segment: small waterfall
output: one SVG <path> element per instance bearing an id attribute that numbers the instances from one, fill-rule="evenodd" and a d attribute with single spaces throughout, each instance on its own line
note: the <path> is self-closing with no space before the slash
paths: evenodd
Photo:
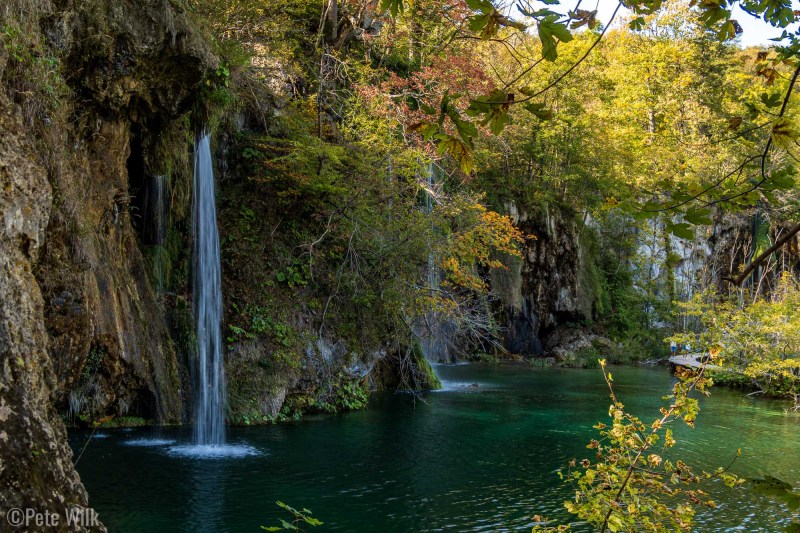
<path id="1" fill-rule="evenodd" d="M 424 356 L 428 363 L 435 363 L 446 362 L 450 359 L 448 351 L 449 323 L 437 312 L 432 310 L 426 314 L 419 330 L 420 344 Z M 437 168 L 431 163 L 424 168 L 425 185 L 423 190 L 422 206 L 426 214 L 430 214 L 434 211 L 437 182 Z M 428 288 L 433 297 L 440 288 L 440 273 L 436 263 L 435 255 L 432 250 L 428 255 L 427 276 Z M 431 367 L 435 375 L 435 368 Z"/>
<path id="2" fill-rule="evenodd" d="M 215 188 L 211 156 L 209 134 L 204 132 L 196 142 L 194 163 L 193 226 L 194 245 L 193 252 L 194 281 L 193 294 L 193 304 L 197 342 L 197 362 L 194 397 L 195 405 L 195 443 L 199 445 L 223 446 L 225 440 L 224 409 L 226 390 L 222 352 L 221 322 L 222 306 L 220 252 L 215 201 Z"/>
<path id="3" fill-rule="evenodd" d="M 166 237 L 168 209 L 168 181 L 166 175 L 157 175 L 152 177 L 149 186 L 145 195 L 144 230 L 146 234 L 145 239 L 154 245 L 153 252 L 153 261 L 152 265 L 157 291 L 163 293 L 165 286 L 165 274 L 164 269 L 165 255 L 164 242 Z"/>
<path id="4" fill-rule="evenodd" d="M 146 243 L 156 245 L 162 245 L 166 236 L 168 209 L 168 188 L 167 177 L 164 175 L 156 175 L 149 178 L 149 182 L 146 187 L 145 198 L 145 206 L 143 216 L 143 223 L 144 239 Z"/>
<path id="5" fill-rule="evenodd" d="M 435 168 L 431 162 L 426 169 L 426 181 L 427 187 L 425 191 L 424 202 L 424 209 L 427 214 L 432 213 L 434 206 L 434 198 L 436 182 Z M 436 266 L 434 253 L 430 252 L 428 258 L 428 286 L 432 293 L 439 289 L 439 274 Z"/>

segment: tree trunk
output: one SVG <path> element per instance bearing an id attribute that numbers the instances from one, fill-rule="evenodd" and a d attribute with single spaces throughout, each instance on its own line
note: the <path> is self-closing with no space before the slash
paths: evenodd
<path id="1" fill-rule="evenodd" d="M 329 0 L 328 13 L 328 19 L 331 28 L 330 33 L 330 42 L 333 43 L 338 39 L 338 25 L 339 21 L 338 12 L 338 0 Z"/>

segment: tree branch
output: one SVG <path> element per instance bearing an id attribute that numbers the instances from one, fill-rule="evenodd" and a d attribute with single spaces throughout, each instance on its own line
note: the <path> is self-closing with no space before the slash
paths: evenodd
<path id="1" fill-rule="evenodd" d="M 723 279 L 737 286 L 741 285 L 747 277 L 754 269 L 771 255 L 792 239 L 800 230 L 800 224 L 797 224 L 789 230 L 789 232 L 781 238 L 777 240 L 774 244 L 753 260 L 751 262 L 737 278 L 724 277 Z"/>

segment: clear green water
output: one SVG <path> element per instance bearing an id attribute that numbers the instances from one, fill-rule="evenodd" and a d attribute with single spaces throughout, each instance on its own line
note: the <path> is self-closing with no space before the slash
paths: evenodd
<path id="1" fill-rule="evenodd" d="M 274 525 L 281 513 L 274 503 L 278 498 L 297 507 L 307 506 L 326 524 L 316 531 L 380 532 L 457 531 L 524 531 L 530 524 L 530 516 L 567 517 L 560 504 L 571 492 L 554 473 L 571 458 L 585 456 L 585 443 L 595 432 L 590 426 L 607 415 L 607 395 L 599 370 L 534 369 L 524 366 L 462 365 L 436 368 L 450 390 L 424 394 L 424 402 L 403 395 L 379 394 L 365 411 L 315 418 L 277 426 L 229 429 L 228 442 L 250 445 L 262 453 L 258 456 L 222 459 L 196 459 L 169 456 L 167 446 L 129 446 L 126 441 L 154 437 L 188 443 L 192 435 L 186 429 L 107 430 L 90 443 L 78 467 L 94 506 L 111 532 L 256 532 L 260 525 Z M 784 413 L 784 403 L 749 398 L 738 392 L 718 389 L 703 404 L 696 430 L 678 429 L 675 434 L 685 447 L 684 459 L 699 468 L 727 464 L 739 446 L 744 452 L 732 470 L 745 476 L 772 474 L 800 487 L 800 415 Z M 781 531 L 793 516 L 783 503 L 744 489 L 730 490 L 718 484 L 711 488 L 720 505 L 716 511 L 700 511 L 696 531 Z M 618 394 L 630 409 L 650 421 L 672 380 L 665 369 L 614 368 Z M 75 450 L 82 446 L 88 434 L 73 433 L 70 440 Z M 471 383 L 481 384 L 478 389 L 465 389 Z"/>

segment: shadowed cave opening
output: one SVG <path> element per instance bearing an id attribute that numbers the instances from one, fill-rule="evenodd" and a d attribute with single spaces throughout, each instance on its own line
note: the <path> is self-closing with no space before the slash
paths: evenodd
<path id="1" fill-rule="evenodd" d="M 166 234 L 168 223 L 168 188 L 167 177 L 163 175 L 155 175 L 148 171 L 145 155 L 145 141 L 142 125 L 135 123 L 131 127 L 130 144 L 130 153 L 127 161 L 128 183 L 129 194 L 131 198 L 131 219 L 135 230 L 140 239 L 142 245 L 150 246 L 163 244 Z"/>

